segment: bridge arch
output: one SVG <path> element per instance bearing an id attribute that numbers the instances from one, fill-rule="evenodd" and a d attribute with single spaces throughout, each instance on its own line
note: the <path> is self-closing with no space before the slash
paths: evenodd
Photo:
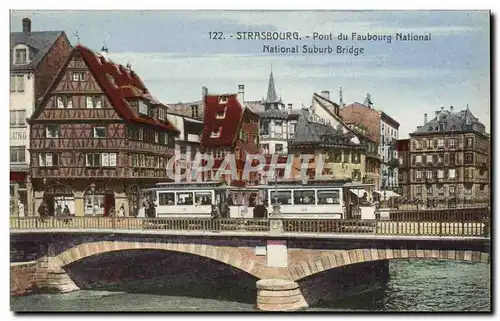
<path id="1" fill-rule="evenodd" d="M 238 252 L 238 249 L 228 249 L 204 244 L 182 243 L 166 243 L 144 242 L 127 242 L 123 241 L 119 242 L 101 241 L 98 242 L 84 243 L 71 248 L 61 253 L 53 258 L 53 262 L 62 268 L 76 261 L 92 256 L 111 252 L 133 250 L 162 250 L 172 252 L 187 253 L 207 258 L 224 263 L 235 268 L 243 271 L 259 279 L 264 278 L 266 267 L 245 256 Z"/>
<path id="2" fill-rule="evenodd" d="M 424 259 L 445 260 L 466 261 L 490 264 L 490 254 L 485 252 L 466 250 L 426 250 L 404 249 L 383 249 L 361 248 L 363 249 L 339 250 L 333 250 L 310 259 L 297 261 L 290 264 L 288 268 L 291 276 L 294 281 L 298 281 L 310 276 L 329 270 L 345 266 L 359 263 L 372 262 L 382 260 L 413 259 Z"/>

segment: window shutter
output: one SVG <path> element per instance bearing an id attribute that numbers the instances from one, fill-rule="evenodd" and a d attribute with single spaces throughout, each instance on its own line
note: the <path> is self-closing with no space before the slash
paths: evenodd
<path id="1" fill-rule="evenodd" d="M 43 153 L 40 153 L 39 156 L 39 166 L 45 166 L 44 156 Z"/>
<path id="2" fill-rule="evenodd" d="M 91 166 L 92 164 L 91 160 L 92 154 L 86 154 L 86 166 Z"/>

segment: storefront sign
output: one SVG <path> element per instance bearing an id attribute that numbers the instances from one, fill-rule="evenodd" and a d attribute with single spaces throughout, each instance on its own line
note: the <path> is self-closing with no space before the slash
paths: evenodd
<path id="1" fill-rule="evenodd" d="M 27 132 L 25 131 L 11 131 L 10 138 L 12 140 L 26 140 L 27 138 Z"/>

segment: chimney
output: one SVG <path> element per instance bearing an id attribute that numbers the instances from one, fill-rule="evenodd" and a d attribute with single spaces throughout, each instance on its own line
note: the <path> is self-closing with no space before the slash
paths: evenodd
<path id="1" fill-rule="evenodd" d="M 288 112 L 291 113 L 292 111 L 292 106 L 293 106 L 290 102 L 288 105 Z"/>
<path id="2" fill-rule="evenodd" d="M 326 99 L 329 100 L 330 100 L 330 92 L 326 90 L 322 91 L 321 92 L 321 96 Z"/>
<path id="3" fill-rule="evenodd" d="M 244 99 L 245 88 L 243 84 L 239 85 L 238 86 L 238 100 L 242 103 L 244 103 L 245 100 Z"/>
<path id="4" fill-rule="evenodd" d="M 208 94 L 208 90 L 206 86 L 205 88 L 203 85 L 202 90 L 202 99 L 204 102 L 205 96 L 209 95 Z"/>
<path id="5" fill-rule="evenodd" d="M 450 111 L 453 112 L 453 106 L 450 106 Z"/>
<path id="6" fill-rule="evenodd" d="M 104 57 L 107 62 L 108 58 L 108 49 L 106 44 L 104 43 L 101 49 L 101 53 L 100 54 Z"/>
<path id="7" fill-rule="evenodd" d="M 427 123 L 428 119 L 428 117 L 426 116 L 428 116 L 426 112 L 424 115 L 424 125 Z"/>
<path id="8" fill-rule="evenodd" d="M 30 33 L 31 31 L 31 20 L 28 18 L 24 18 L 22 19 L 23 33 Z"/>
<path id="9" fill-rule="evenodd" d="M 442 106 L 441 109 L 441 111 L 444 111 L 444 106 Z"/>

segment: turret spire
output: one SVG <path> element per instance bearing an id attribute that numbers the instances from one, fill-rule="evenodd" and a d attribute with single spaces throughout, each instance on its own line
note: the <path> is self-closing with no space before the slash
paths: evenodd
<path id="1" fill-rule="evenodd" d="M 269 103 L 273 103 L 278 102 L 278 99 L 276 93 L 273 76 L 272 67 L 271 68 L 271 69 L 268 87 L 266 102 Z"/>

